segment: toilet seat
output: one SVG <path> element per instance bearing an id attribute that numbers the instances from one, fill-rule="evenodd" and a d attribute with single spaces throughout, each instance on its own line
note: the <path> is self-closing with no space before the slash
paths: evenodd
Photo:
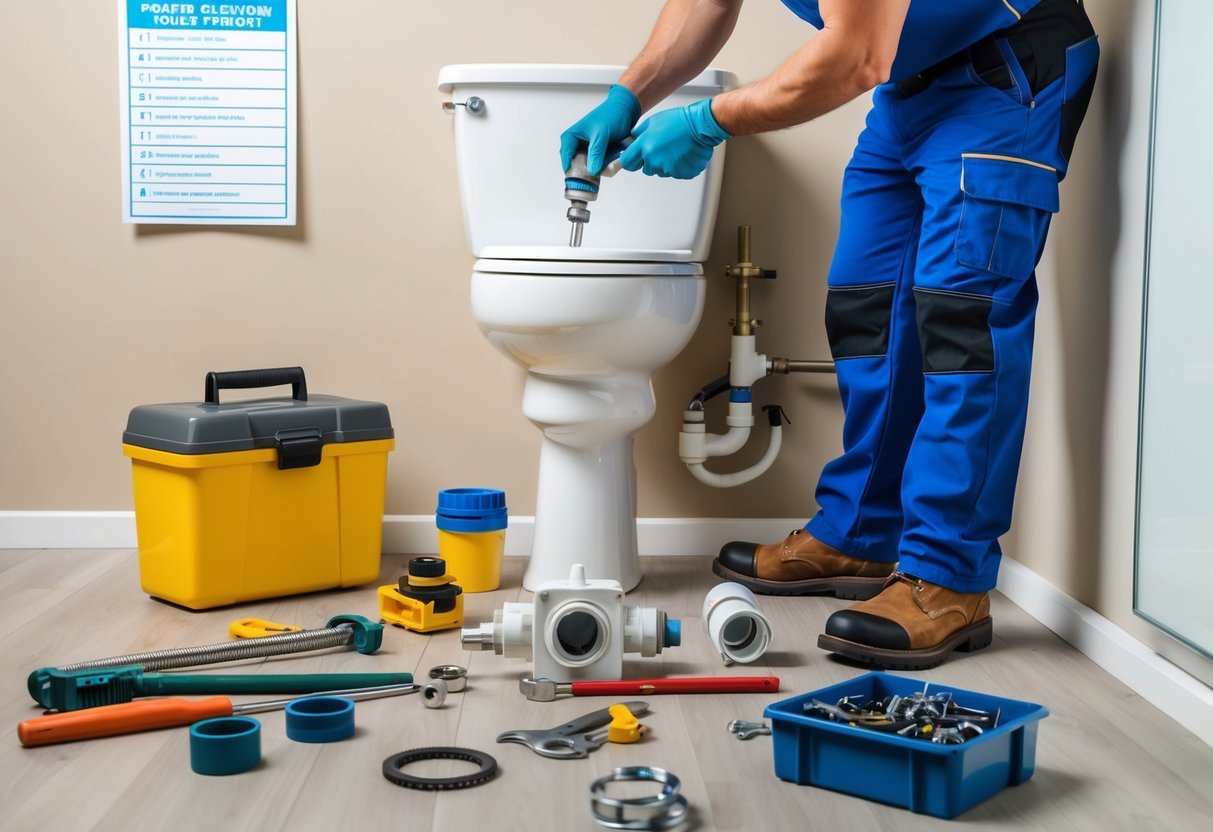
<path id="1" fill-rule="evenodd" d="M 563 245 L 487 245 L 479 254 L 480 258 L 498 260 L 584 261 L 622 262 L 691 262 L 695 259 L 690 249 L 633 249 L 617 248 L 573 247 Z"/>
<path id="2" fill-rule="evenodd" d="M 700 263 L 678 262 L 582 261 L 566 260 L 512 260 L 487 258 L 477 260 L 473 268 L 474 272 L 489 273 L 578 277 L 610 276 L 623 277 L 694 277 L 703 275 L 703 267 Z"/>

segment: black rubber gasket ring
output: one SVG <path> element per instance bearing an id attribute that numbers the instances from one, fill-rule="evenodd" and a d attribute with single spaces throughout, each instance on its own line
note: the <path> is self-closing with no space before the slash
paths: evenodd
<path id="1" fill-rule="evenodd" d="M 383 774 L 386 779 L 399 786 L 422 790 L 455 790 L 481 785 L 493 779 L 497 772 L 497 761 L 487 753 L 471 749 L 456 747 L 427 747 L 404 751 L 387 758 L 383 764 Z M 407 774 L 400 770 L 405 766 L 420 761 L 432 759 L 451 759 L 469 762 L 480 766 L 479 770 L 467 775 L 447 778 L 422 778 Z"/>

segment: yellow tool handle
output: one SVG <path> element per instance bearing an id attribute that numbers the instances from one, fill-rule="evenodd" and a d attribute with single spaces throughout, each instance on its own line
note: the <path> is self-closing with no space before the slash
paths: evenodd
<path id="1" fill-rule="evenodd" d="M 111 736 L 168 727 L 191 725 L 195 722 L 212 717 L 233 715 L 233 704 L 228 697 L 217 696 L 201 700 L 190 700 L 178 698 L 150 699 L 48 715 L 21 722 L 18 727 L 18 736 L 22 745 L 26 747 Z"/>
<path id="2" fill-rule="evenodd" d="M 638 741 L 645 730 L 635 715 L 623 704 L 617 704 L 609 707 L 608 711 L 612 718 L 608 731 L 607 741 L 617 743 L 633 743 Z"/>
<path id="3" fill-rule="evenodd" d="M 298 632 L 303 629 L 297 626 L 276 623 L 258 618 L 246 618 L 231 622 L 229 629 L 229 636 L 234 639 L 245 639 L 290 632 Z"/>

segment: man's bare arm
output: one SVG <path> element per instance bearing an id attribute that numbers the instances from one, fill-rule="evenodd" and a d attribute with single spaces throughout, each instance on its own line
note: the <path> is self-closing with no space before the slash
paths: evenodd
<path id="1" fill-rule="evenodd" d="M 647 110 L 702 71 L 718 53 L 733 31 L 743 0 L 668 0 L 662 10 L 646 45 L 620 78 L 619 83 L 631 90 L 640 101 L 642 110 Z"/>
<path id="2" fill-rule="evenodd" d="M 712 112 L 718 123 L 731 135 L 743 135 L 780 129 L 809 121 L 846 103 L 888 79 L 909 5 L 910 0 L 822 0 L 819 5 L 825 27 L 765 79 L 715 97 L 712 102 Z"/>

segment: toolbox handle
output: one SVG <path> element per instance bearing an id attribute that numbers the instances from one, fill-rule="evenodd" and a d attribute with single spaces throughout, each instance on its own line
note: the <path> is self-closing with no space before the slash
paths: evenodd
<path id="1" fill-rule="evenodd" d="M 205 379 L 204 403 L 219 405 L 219 389 L 245 389 L 277 386 L 287 384 L 292 385 L 292 399 L 299 401 L 307 401 L 307 389 L 303 367 L 291 367 L 219 372 L 208 372 Z"/>

